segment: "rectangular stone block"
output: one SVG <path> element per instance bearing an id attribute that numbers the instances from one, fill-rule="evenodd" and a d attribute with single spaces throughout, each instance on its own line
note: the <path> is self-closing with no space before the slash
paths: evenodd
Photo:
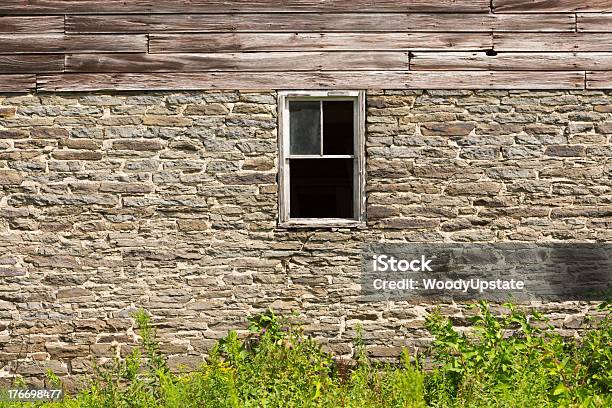
<path id="1" fill-rule="evenodd" d="M 122 150 L 149 151 L 158 151 L 162 149 L 161 143 L 157 140 L 128 139 L 130 140 L 117 140 L 112 142 L 113 149 Z"/>
<path id="2" fill-rule="evenodd" d="M 102 160 L 102 154 L 101 152 L 86 150 L 56 150 L 51 153 L 52 158 L 59 160 Z"/>

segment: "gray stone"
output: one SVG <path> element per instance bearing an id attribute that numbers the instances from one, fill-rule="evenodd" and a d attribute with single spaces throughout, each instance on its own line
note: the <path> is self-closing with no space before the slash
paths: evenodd
<path id="1" fill-rule="evenodd" d="M 546 147 L 544 154 L 550 156 L 568 157 L 579 156 L 584 156 L 586 152 L 585 146 L 579 145 L 551 145 Z"/>
<path id="2" fill-rule="evenodd" d="M 399 229 L 408 229 L 406 230 L 415 229 L 424 229 L 437 228 L 439 225 L 439 219 L 431 219 L 409 218 L 390 218 L 385 220 L 380 223 L 382 228 Z"/>
<path id="3" fill-rule="evenodd" d="M 421 130 L 422 134 L 428 136 L 432 135 L 453 136 L 463 136 L 467 135 L 472 132 L 475 127 L 474 123 L 462 122 L 444 122 L 440 123 L 425 123 L 421 124 Z"/>
<path id="4" fill-rule="evenodd" d="M 0 129 L 0 139 L 23 139 L 29 137 L 29 132 L 25 130 L 19 129 Z"/>
<path id="5" fill-rule="evenodd" d="M 73 150 L 64 149 L 53 151 L 51 155 L 54 159 L 61 160 L 102 160 L 102 153 L 93 151 L 85 150 Z"/>
<path id="6" fill-rule="evenodd" d="M 156 140 L 145 140 L 132 139 L 128 140 L 117 140 L 113 141 L 112 145 L 113 149 L 122 150 L 149 151 L 157 151 L 162 149 L 161 143 Z"/>

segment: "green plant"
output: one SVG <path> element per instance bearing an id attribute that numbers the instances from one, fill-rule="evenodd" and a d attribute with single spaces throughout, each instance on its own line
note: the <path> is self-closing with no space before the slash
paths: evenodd
<path id="1" fill-rule="evenodd" d="M 518 406 L 526 407 L 565 406 L 603 407 L 610 402 L 610 385 L 612 333 L 609 313 L 596 328 L 592 328 L 581 341 L 569 341 L 552 330 L 544 330 L 533 323 L 544 323 L 543 317 L 535 311 L 529 315 L 519 311 L 511 304 L 504 305 L 508 313 L 495 316 L 486 302 L 480 302 L 476 305 L 478 312 L 472 319 L 473 326 L 470 335 L 457 332 L 449 321 L 436 312 L 427 318 L 426 327 L 435 337 L 430 353 L 437 367 L 426 379 L 426 394 L 429 403 L 434 406 Z"/>
<path id="2" fill-rule="evenodd" d="M 171 372 L 158 344 L 154 327 L 148 315 L 141 310 L 133 314 L 141 341 L 125 359 L 116 358 L 96 368 L 88 387 L 75 396 L 58 403 L 28 405 L 56 407 L 161 408 L 325 407 L 334 408 L 423 408 L 427 406 L 445 408 L 521 407 L 554 408 L 563 407 L 600 408 L 612 406 L 610 387 L 612 372 L 612 326 L 610 305 L 604 303 L 600 309 L 607 314 L 599 321 L 591 321 L 583 340 L 566 339 L 553 332 L 538 312 L 525 313 L 510 304 L 505 305 L 506 313 L 496 314 L 486 302 L 473 305 L 476 309 L 470 332 L 459 331 L 437 311 L 427 317 L 426 326 L 434 338 L 430 349 L 415 357 L 404 350 L 396 363 L 382 363 L 369 359 L 361 328 L 357 328 L 353 360 L 335 359 L 301 329 L 270 310 L 249 318 L 249 333 L 241 336 L 232 331 L 212 348 L 205 363 L 194 372 L 178 374 Z M 47 383 L 59 387 L 59 378 L 48 372 Z M 426 364 L 433 366 L 427 370 L 421 368 Z M 19 379 L 19 385 L 25 386 L 24 379 Z M 0 402 L 0 407 L 12 405 Z"/>

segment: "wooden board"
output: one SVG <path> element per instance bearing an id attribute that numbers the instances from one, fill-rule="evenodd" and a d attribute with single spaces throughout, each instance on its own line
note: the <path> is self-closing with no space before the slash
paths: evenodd
<path id="1" fill-rule="evenodd" d="M 357 89 L 377 86 L 386 87 L 404 88 L 407 72 L 391 71 L 370 71 L 366 72 L 342 72 L 322 73 L 310 72 L 306 73 L 296 72 L 288 72 L 275 74 L 256 72 L 229 73 L 225 72 L 201 73 L 117 74 L 76 74 L 44 75 L 38 76 L 38 89 L 46 91 L 99 90 L 167 90 L 228 89 L 269 89 L 282 88 L 291 89 L 346 88 L 348 84 Z"/>
<path id="2" fill-rule="evenodd" d="M 223 52 L 246 51 L 365 51 L 446 49 L 453 50 L 467 50 L 488 49 L 492 47 L 492 39 L 489 34 L 477 33 L 371 33 L 364 34 L 346 33 L 262 33 L 255 34 L 238 33 L 234 34 L 192 34 L 176 35 L 150 34 L 149 39 L 149 52 L 154 53 L 183 52 Z"/>
<path id="3" fill-rule="evenodd" d="M 519 35 L 507 33 L 493 34 L 494 49 L 497 51 L 536 51 L 540 52 L 567 51 L 589 51 L 612 52 L 612 34 L 578 33 L 544 33 L 532 34 L 528 33 Z"/>
<path id="4" fill-rule="evenodd" d="M 612 14 L 586 13 L 578 13 L 577 16 L 577 28 L 578 32 L 612 32 Z"/>
<path id="5" fill-rule="evenodd" d="M 407 70 L 409 66 L 408 52 L 261 52 L 257 53 L 161 54 L 70 54 L 66 56 L 66 72 L 167 72 L 222 71 L 286 71 L 351 70 Z"/>
<path id="6" fill-rule="evenodd" d="M 38 16 L 34 17 L 30 16 L 26 17 L 25 16 L 15 17 L 0 16 L 0 33 L 14 34 L 27 33 L 64 33 L 64 16 Z"/>
<path id="7" fill-rule="evenodd" d="M 533 14 L 527 15 L 505 14 L 482 14 L 438 13 L 434 14 L 378 13 L 260 13 L 256 14 L 188 14 L 166 15 L 143 14 L 125 15 L 66 15 L 66 33 L 153 33 L 206 32 L 374 32 L 463 32 L 468 30 L 472 32 L 508 31 L 517 32 L 575 31 L 575 16 L 571 14 Z"/>
<path id="8" fill-rule="evenodd" d="M 69 0 L 1 0 L 0 5 L 0 14 L 96 14 L 119 13 L 149 13 L 153 14 L 176 13 L 214 13 L 247 12 L 259 13 L 266 12 L 312 12 L 323 11 L 330 12 L 337 11 L 352 12 L 356 11 L 363 12 L 425 12 L 429 11 L 438 12 L 455 12 L 459 9 L 463 12 L 490 12 L 490 0 L 375 0 L 285 0 L 281 1 L 269 0 L 186 0 L 182 1 L 172 0 Z"/>
<path id="9" fill-rule="evenodd" d="M 528 89 L 532 90 L 541 89 L 584 89 L 584 72 L 576 71 L 552 72 L 505 72 L 483 71 L 410 71 L 410 77 L 409 88 L 418 89 Z"/>
<path id="10" fill-rule="evenodd" d="M 410 63 L 410 70 L 482 70 L 505 71 L 532 71 L 536 70 L 545 71 L 582 70 L 612 70 L 612 52 L 608 53 L 591 52 L 587 53 L 562 52 L 556 53 L 551 52 L 533 53 L 507 52 L 499 53 L 495 56 L 489 56 L 484 52 L 415 52 L 411 58 Z"/>
<path id="11" fill-rule="evenodd" d="M 27 55 L 19 54 L 17 55 L 0 55 L 0 73 L 44 73 L 63 72 L 64 66 L 64 55 Z"/>
<path id="12" fill-rule="evenodd" d="M 0 92 L 28 92 L 35 89 L 36 83 L 36 75 L 0 75 Z"/>
<path id="13" fill-rule="evenodd" d="M 143 90 L 187 90 L 210 89 L 338 89 L 345 88 L 369 89 L 399 89 L 403 88 L 424 89 L 580 89 L 584 87 L 584 73 L 571 71 L 563 72 L 507 72 L 473 71 L 440 72 L 432 71 L 372 71 L 362 72 L 342 71 L 340 72 L 287 72 L 276 75 L 258 72 L 232 73 L 225 72 L 203 73 L 111 74 L 75 74 L 39 75 L 37 87 L 39 91 L 75 91 L 120 90 L 128 91 Z"/>
<path id="14" fill-rule="evenodd" d="M 75 52 L 89 53 L 96 52 L 147 52 L 147 39 L 145 35 L 71 35 L 49 34 L 50 35 L 27 34 L 23 35 L 0 35 L 0 52 L 5 54 L 12 53 L 18 54 L 27 53 L 52 53 Z"/>
<path id="15" fill-rule="evenodd" d="M 493 11 L 497 13 L 508 12 L 516 13 L 565 12 L 573 12 L 577 11 L 590 12 L 607 12 L 612 11 L 612 0 L 492 0 Z"/>
<path id="16" fill-rule="evenodd" d="M 586 72 L 586 85 L 587 89 L 612 89 L 612 72 L 608 71 L 604 71 L 600 72 Z"/>

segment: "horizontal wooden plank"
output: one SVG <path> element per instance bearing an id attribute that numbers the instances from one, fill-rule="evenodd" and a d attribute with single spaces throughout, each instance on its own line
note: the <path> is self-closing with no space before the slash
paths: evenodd
<path id="1" fill-rule="evenodd" d="M 405 70 L 409 68 L 407 52 L 259 52 L 255 53 L 215 53 L 193 54 L 72 54 L 66 55 L 66 72 L 163 72 L 226 71 L 282 71 L 349 70 Z"/>
<path id="2" fill-rule="evenodd" d="M 14 17 L 0 16 L 0 33 L 20 34 L 21 33 L 64 33 L 64 16 L 24 16 Z"/>
<path id="3" fill-rule="evenodd" d="M 578 13 L 577 16 L 577 28 L 578 32 L 612 32 L 612 14 L 588 13 Z"/>
<path id="4" fill-rule="evenodd" d="M 526 33 L 521 35 L 506 33 L 493 34 L 494 49 L 497 51 L 535 51 L 539 52 L 564 51 L 582 51 L 605 52 L 612 51 L 612 34 L 578 33 Z"/>
<path id="5" fill-rule="evenodd" d="M 187 0 L 183 1 L 171 0 L 103 0 L 27 0 L 1 0 L 0 5 L 0 14 L 62 14 L 145 13 L 157 14 L 172 13 L 216 13 L 249 12 L 257 13 L 268 12 L 315 12 L 319 11 L 332 12 L 344 11 L 349 12 L 357 11 L 364 12 L 458 12 L 489 12 L 490 0 L 379 0 L 375 1 L 367 0 L 285 0 L 281 1 L 269 0 Z"/>
<path id="6" fill-rule="evenodd" d="M 165 15 L 139 14 L 129 15 L 66 15 L 66 32 L 71 33 L 141 33 L 214 32 L 389 32 L 462 32 L 466 31 L 477 32 L 504 31 L 521 32 L 570 31 L 575 30 L 575 18 L 573 14 L 533 14 L 527 15 L 505 14 L 468 14 L 446 13 L 427 14 L 419 13 L 337 13 L 333 14 L 315 13 L 260 13 L 256 14 L 187 14 Z"/>
<path id="7" fill-rule="evenodd" d="M 39 35 L 23 34 L 25 35 L 0 35 L 0 53 L 8 54 L 9 53 L 19 54 L 26 53 L 53 53 L 76 52 L 88 53 L 97 52 L 147 52 L 147 40 L 146 35 L 133 34 L 131 35 L 61 35 L 57 34 Z"/>
<path id="8" fill-rule="evenodd" d="M 36 75 L 0 75 L 0 92 L 28 92 L 35 89 L 36 83 Z"/>
<path id="9" fill-rule="evenodd" d="M 544 89 L 584 89 L 584 72 L 578 71 L 566 71 L 518 72 L 512 71 L 506 72 L 484 71 L 410 71 L 410 88 L 421 89 Z"/>
<path id="10" fill-rule="evenodd" d="M 332 72 L 328 73 L 314 72 L 287 72 L 280 75 L 271 75 L 270 73 L 252 72 L 237 73 L 233 72 L 133 74 L 74 74 L 42 75 L 38 77 L 38 89 L 44 91 L 80 91 L 103 90 L 187 90 L 210 89 L 273 89 L 277 88 L 296 89 L 337 88 L 365 88 L 378 86 L 404 88 L 406 73 L 398 71 L 360 71 L 356 72 Z"/>
<path id="11" fill-rule="evenodd" d="M 577 70 L 612 70 L 612 52 L 608 53 L 592 52 L 584 53 L 562 52 L 523 53 L 519 52 L 501 52 L 494 56 L 488 55 L 484 52 L 415 52 L 411 58 L 410 65 L 410 70 L 481 70 L 504 71 L 534 71 Z"/>
<path id="12" fill-rule="evenodd" d="M 605 12 L 612 11 L 612 0 L 492 0 L 493 11 L 499 13 L 503 12 L 522 13 L 561 12 L 574 12 L 578 11 L 589 12 Z"/>
<path id="13" fill-rule="evenodd" d="M 64 66 L 64 56 L 59 54 L 55 55 L 31 55 L 18 54 L 14 55 L 0 55 L 0 73 L 44 73 L 63 72 Z"/>
<path id="14" fill-rule="evenodd" d="M 39 75 L 37 87 L 39 91 L 79 91 L 112 90 L 134 91 L 141 90 L 188 90 L 211 89 L 350 89 L 401 89 L 405 88 L 418 89 L 580 89 L 584 87 L 584 72 L 503 72 L 481 71 L 337 71 L 333 72 L 288 72 L 278 75 L 262 72 L 250 72 L 238 73 L 232 72 L 127 74 L 73 74 Z"/>
<path id="15" fill-rule="evenodd" d="M 259 33 L 255 34 L 237 33 L 235 34 L 150 34 L 149 39 L 149 49 L 151 53 L 186 52 L 220 52 L 253 51 L 363 51 L 367 50 L 378 51 L 433 49 L 466 50 L 488 49 L 492 47 L 492 39 L 490 34 L 480 33 L 368 33 L 364 34 L 344 33 Z"/>
<path id="16" fill-rule="evenodd" d="M 587 89 L 612 89 L 612 71 L 596 71 L 592 72 L 586 72 L 586 85 Z"/>

